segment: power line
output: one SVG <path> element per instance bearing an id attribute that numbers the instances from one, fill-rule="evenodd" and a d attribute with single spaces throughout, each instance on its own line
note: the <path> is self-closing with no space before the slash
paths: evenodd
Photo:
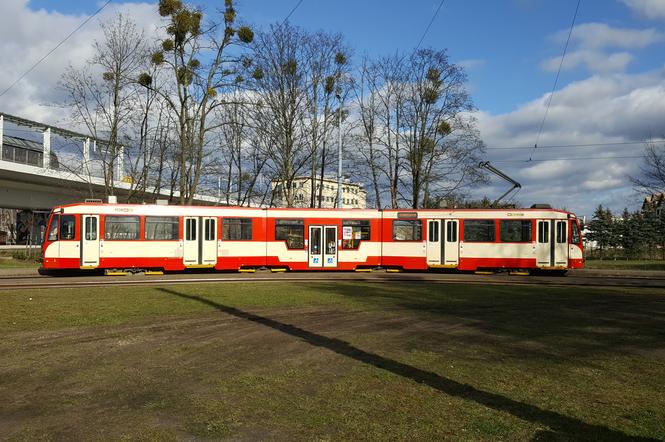
<path id="1" fill-rule="evenodd" d="M 548 99 L 545 112 L 542 119 L 534 146 L 534 152 L 537 147 L 550 107 L 552 99 L 556 89 L 562 67 L 565 57 L 576 19 L 580 6 L 581 0 L 578 0 L 577 4 L 570 27 L 564 49 L 557 72 L 552 90 Z M 529 161 L 531 161 L 533 155 L 533 151 L 530 157 L 529 156 Z"/>
<path id="2" fill-rule="evenodd" d="M 45 55 L 39 60 L 35 63 L 17 79 L 8 87 L 0 94 L 0 98 L 10 90 L 27 75 L 43 61 L 59 48 L 63 44 L 74 34 L 79 30 L 106 7 L 112 0 L 107 0 L 97 11 L 85 20 Z"/>
<path id="3" fill-rule="evenodd" d="M 525 162 L 540 162 L 561 161 L 570 161 L 593 160 L 604 160 L 627 159 L 632 159 L 643 158 L 643 155 L 634 155 L 632 156 L 615 156 L 593 157 L 581 157 L 559 158 L 542 159 L 534 160 L 530 160 Z M 491 162 L 495 163 L 520 163 L 524 164 L 525 160 L 497 160 Z"/>
<path id="4" fill-rule="evenodd" d="M 441 1 L 438 7 L 432 17 L 430 21 L 420 39 L 415 49 L 417 50 L 420 46 L 434 21 L 445 1 L 446 0 L 441 0 Z"/>
<path id="5" fill-rule="evenodd" d="M 540 146 L 539 149 L 574 148 L 593 147 L 599 147 L 622 146 L 644 144 L 649 142 L 656 143 L 665 142 L 665 139 L 652 139 L 648 140 L 627 142 L 614 142 L 596 143 L 574 144 L 548 145 Z M 531 146 L 515 146 L 511 147 L 486 147 L 487 150 L 509 150 L 532 149 L 534 148 Z"/>
<path id="6" fill-rule="evenodd" d="M 303 1 L 304 0 L 298 0 L 300 1 L 296 4 L 285 18 L 282 23 L 282 25 L 284 25 L 295 11 L 296 11 Z"/>

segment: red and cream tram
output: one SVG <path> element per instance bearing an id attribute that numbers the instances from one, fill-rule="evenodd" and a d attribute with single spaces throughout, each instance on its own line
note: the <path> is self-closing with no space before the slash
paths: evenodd
<path id="1" fill-rule="evenodd" d="M 256 208 L 82 203 L 56 207 L 52 211 L 42 249 L 42 272 L 69 269 L 112 269 L 181 271 L 190 268 L 208 268 L 222 271 L 261 268 L 296 270 L 357 270 L 379 267 L 408 270 L 425 270 L 433 268 L 446 268 L 470 271 L 481 269 L 539 269 L 559 272 L 585 266 L 579 221 L 573 213 L 545 208 L 500 210 L 444 209 L 394 210 Z"/>

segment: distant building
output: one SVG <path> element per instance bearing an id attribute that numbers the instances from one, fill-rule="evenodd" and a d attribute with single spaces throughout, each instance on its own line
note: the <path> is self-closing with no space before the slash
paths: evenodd
<path id="1" fill-rule="evenodd" d="M 657 215 L 660 215 L 665 208 L 665 192 L 663 193 L 655 193 L 645 198 L 642 207 L 642 211 L 655 211 Z"/>
<path id="2" fill-rule="evenodd" d="M 352 183 L 346 178 L 342 184 L 342 208 L 366 208 L 367 194 L 362 184 L 356 183 Z M 338 188 L 336 179 L 315 179 L 314 184 L 315 199 L 319 197 L 320 186 L 324 186 L 321 192 L 321 208 L 333 208 L 337 207 Z M 301 177 L 294 178 L 291 184 L 291 190 L 293 197 L 293 207 L 310 207 L 312 184 L 310 177 Z M 273 206 L 278 207 L 286 207 L 285 187 L 285 183 L 278 180 L 273 180 L 271 184 L 273 195 Z M 316 205 L 318 208 L 318 198 Z"/>

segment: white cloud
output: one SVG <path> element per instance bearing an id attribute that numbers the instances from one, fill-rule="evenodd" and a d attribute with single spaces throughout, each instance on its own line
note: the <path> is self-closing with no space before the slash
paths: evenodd
<path id="1" fill-rule="evenodd" d="M 61 75 L 70 63 L 75 67 L 81 67 L 92 54 L 92 42 L 101 39 L 102 31 L 99 22 L 108 20 L 118 12 L 125 13 L 135 21 L 139 29 L 144 29 L 148 40 L 155 34 L 160 25 L 155 4 L 143 3 L 126 3 L 118 5 L 111 3 L 96 17 L 89 22 L 36 68 L 2 97 L 0 110 L 34 120 L 57 124 L 64 122 L 67 112 L 54 105 L 63 102 L 62 92 L 56 87 Z M 0 16 L 0 51 L 3 55 L 0 59 L 0 92 L 6 88 L 85 20 L 87 16 L 77 15 L 69 15 L 41 10 L 35 11 L 28 8 L 28 0 L 2 0 L 3 12 Z"/>
<path id="2" fill-rule="evenodd" d="M 567 70 L 582 67 L 591 72 L 618 72 L 625 71 L 629 63 L 634 59 L 633 55 L 625 50 L 638 50 L 665 40 L 665 34 L 651 28 L 645 29 L 614 28 L 602 23 L 585 23 L 575 27 L 571 35 L 571 49 L 565 57 L 562 69 Z M 542 62 L 541 67 L 549 71 L 555 71 L 559 68 L 561 56 L 554 56 Z M 568 30 L 561 30 L 550 37 L 559 45 L 566 41 Z M 625 51 L 614 51 L 621 48 Z"/>
<path id="3" fill-rule="evenodd" d="M 482 59 L 464 59 L 466 60 L 461 60 L 455 63 L 456 64 L 462 67 L 466 70 L 470 70 L 478 68 L 484 66 L 486 62 L 486 60 Z"/>
<path id="4" fill-rule="evenodd" d="M 488 149 L 487 158 L 501 170 L 522 183 L 523 188 L 517 198 L 522 204 L 529 205 L 536 202 L 548 202 L 556 206 L 571 209 L 582 215 L 590 215 L 599 203 L 619 211 L 625 206 L 636 208 L 641 202 L 640 196 L 635 196 L 627 176 L 639 172 L 640 159 L 628 159 L 619 157 L 640 156 L 644 147 L 641 141 L 651 137 L 662 138 L 665 134 L 661 116 L 665 113 L 665 70 L 658 70 L 641 74 L 598 74 L 583 80 L 571 83 L 555 94 L 539 141 L 539 148 L 533 149 L 544 114 L 549 94 L 544 95 L 521 106 L 513 112 L 497 115 L 480 112 L 476 114 L 482 137 L 489 148 L 523 146 L 529 149 Z M 480 190 L 480 195 L 498 196 L 509 187 L 505 183 L 493 180 L 491 186 Z M 553 145 L 573 145 L 635 141 L 635 144 L 556 148 L 547 148 Z M 604 158 L 578 160 L 573 158 Z M 554 161 L 538 161 L 545 159 L 557 159 Z"/>
<path id="5" fill-rule="evenodd" d="M 650 19 L 661 19 L 665 18 L 665 1 L 661 0 L 623 0 L 621 1 L 638 14 Z"/>
<path id="6" fill-rule="evenodd" d="M 625 49 L 636 49 L 643 48 L 655 43 L 662 42 L 664 38 L 664 34 L 652 28 L 642 29 L 614 28 L 604 23 L 586 23 L 575 26 L 571 35 L 571 41 L 581 48 L 592 49 L 618 48 Z M 554 33 L 553 40 L 559 43 L 565 42 L 569 31 L 567 29 Z"/>
<path id="7" fill-rule="evenodd" d="M 562 65 L 563 70 L 573 69 L 579 67 L 585 67 L 587 70 L 595 72 L 608 72 L 625 71 L 628 65 L 634 58 L 630 53 L 624 52 L 620 52 L 608 54 L 590 50 L 579 50 L 567 54 Z M 561 58 L 559 57 L 553 57 L 542 62 L 542 68 L 548 71 L 557 71 L 559 67 Z"/>

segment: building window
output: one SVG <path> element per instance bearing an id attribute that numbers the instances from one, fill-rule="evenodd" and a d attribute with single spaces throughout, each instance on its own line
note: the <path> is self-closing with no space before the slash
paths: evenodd
<path id="1" fill-rule="evenodd" d="M 361 240 L 370 240 L 370 220 L 342 220 L 342 249 L 356 249 L 359 247 Z"/>
<path id="2" fill-rule="evenodd" d="M 285 240 L 288 249 L 304 249 L 304 220 L 300 219 L 277 219 L 275 226 L 275 240 Z"/>
<path id="3" fill-rule="evenodd" d="M 422 241 L 422 222 L 419 220 L 393 220 L 393 241 Z"/>
<path id="4" fill-rule="evenodd" d="M 500 220 L 500 240 L 503 242 L 531 242 L 532 238 L 532 224 L 530 220 Z"/>
<path id="5" fill-rule="evenodd" d="M 222 221 L 222 240 L 252 240 L 252 219 L 248 218 L 224 218 Z"/>
<path id="6" fill-rule="evenodd" d="M 464 242 L 494 242 L 495 238 L 495 220 L 464 220 Z"/>
<path id="7" fill-rule="evenodd" d="M 139 240 L 140 221 L 138 216 L 105 216 L 105 240 Z"/>
<path id="8" fill-rule="evenodd" d="M 59 240 L 71 240 L 75 239 L 75 235 L 76 217 L 73 215 L 60 215 L 60 235 Z"/>
<path id="9" fill-rule="evenodd" d="M 144 236 L 146 240 L 177 240 L 179 236 L 179 217 L 168 217 L 146 216 L 145 221 L 145 232 Z"/>

